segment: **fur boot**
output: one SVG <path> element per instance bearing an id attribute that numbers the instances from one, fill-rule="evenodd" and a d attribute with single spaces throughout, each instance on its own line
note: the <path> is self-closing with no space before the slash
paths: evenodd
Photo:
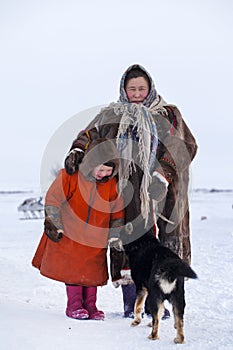
<path id="1" fill-rule="evenodd" d="M 83 287 L 84 289 L 84 305 L 89 314 L 89 319 L 96 320 L 104 320 L 105 316 L 103 311 L 97 309 L 96 305 L 97 295 L 97 287 Z"/>
<path id="2" fill-rule="evenodd" d="M 83 289 L 84 287 L 77 285 L 66 285 L 67 298 L 68 298 L 66 311 L 66 315 L 69 317 L 77 319 L 85 319 L 89 318 L 89 316 L 88 312 L 83 306 Z"/>

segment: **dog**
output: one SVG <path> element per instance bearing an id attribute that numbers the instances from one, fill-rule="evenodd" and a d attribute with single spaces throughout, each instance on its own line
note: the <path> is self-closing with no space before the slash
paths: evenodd
<path id="1" fill-rule="evenodd" d="M 125 245 L 124 247 L 126 255 L 128 256 L 132 279 L 136 286 L 136 299 L 134 309 L 134 319 L 131 324 L 133 326 L 138 326 L 141 322 L 146 298 L 148 297 L 148 303 L 152 319 L 152 330 L 149 339 L 154 340 L 159 339 L 158 331 L 159 327 L 159 321 L 164 311 L 164 301 L 167 300 L 172 304 L 174 317 L 174 327 L 177 332 L 174 342 L 178 344 L 184 343 L 183 319 L 185 306 L 184 277 L 193 279 L 197 279 L 197 274 L 192 270 L 190 266 L 180 259 L 179 256 L 163 245 L 155 238 L 153 229 L 136 240 Z"/>

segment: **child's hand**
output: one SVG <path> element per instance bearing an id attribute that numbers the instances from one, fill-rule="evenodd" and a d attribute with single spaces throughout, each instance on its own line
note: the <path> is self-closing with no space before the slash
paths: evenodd
<path id="1" fill-rule="evenodd" d="M 54 242 L 56 242 L 56 243 L 60 241 L 64 232 L 63 231 L 62 229 L 57 229 L 55 225 L 53 223 L 49 217 L 46 217 L 44 223 L 44 231 L 45 233 L 48 237 L 50 239 Z"/>
<path id="2" fill-rule="evenodd" d="M 109 244 L 110 248 L 113 248 L 117 250 L 118 251 L 124 251 L 123 245 L 121 239 L 120 239 L 116 237 L 113 237 L 109 239 Z"/>
<path id="3" fill-rule="evenodd" d="M 134 283 L 131 276 L 131 270 L 129 269 L 123 269 L 122 271 L 121 269 L 121 273 L 120 271 L 122 277 L 120 279 L 112 281 L 113 286 L 116 288 L 117 288 L 121 285 L 127 285 L 132 284 Z"/>

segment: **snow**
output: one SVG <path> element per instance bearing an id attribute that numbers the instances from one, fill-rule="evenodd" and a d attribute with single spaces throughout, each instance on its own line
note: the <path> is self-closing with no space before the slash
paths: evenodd
<path id="1" fill-rule="evenodd" d="M 229 350 L 233 348 L 233 334 L 232 330 L 233 310 L 232 287 L 233 289 L 232 264 L 233 218 L 233 192 L 223 192 L 193 191 L 190 198 L 191 206 L 192 248 L 192 266 L 199 276 L 199 280 L 190 280 L 186 282 L 186 288 L 185 332 L 186 344 L 180 345 L 174 344 L 175 331 L 173 327 L 173 317 L 160 323 L 160 340 L 152 341 L 147 338 L 151 330 L 147 325 L 150 320 L 146 316 L 138 327 L 130 327 L 131 320 L 122 318 L 122 296 L 120 288 L 115 289 L 110 282 L 104 287 L 98 289 L 98 307 L 105 311 L 106 317 L 105 321 L 75 320 L 66 317 L 64 313 L 66 301 L 64 284 L 50 280 L 40 275 L 38 271 L 31 266 L 31 260 L 40 238 L 43 226 L 43 220 L 21 220 L 16 208 L 26 197 L 31 197 L 32 193 L 0 193 L 0 209 L 1 213 L 0 232 L 0 267 L 1 273 L 0 296 L 0 330 L 1 348 L 11 350 L 83 349 L 119 349 L 123 350 L 150 349 L 166 350 L 175 349 Z M 201 220 L 204 215 L 207 219 Z"/>

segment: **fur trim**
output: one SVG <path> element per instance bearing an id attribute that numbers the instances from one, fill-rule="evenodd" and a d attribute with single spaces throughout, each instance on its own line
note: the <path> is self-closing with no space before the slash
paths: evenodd
<path id="1" fill-rule="evenodd" d="M 118 173 L 119 167 L 119 155 L 116 147 L 111 140 L 103 138 L 99 139 L 93 140 L 91 144 L 86 152 L 82 162 L 79 166 L 79 170 L 80 170 L 87 180 L 91 181 L 95 180 L 92 175 L 93 169 L 97 166 L 101 164 L 106 164 L 104 163 L 112 161 L 115 165 L 114 171 L 110 177 L 114 177 Z"/>

